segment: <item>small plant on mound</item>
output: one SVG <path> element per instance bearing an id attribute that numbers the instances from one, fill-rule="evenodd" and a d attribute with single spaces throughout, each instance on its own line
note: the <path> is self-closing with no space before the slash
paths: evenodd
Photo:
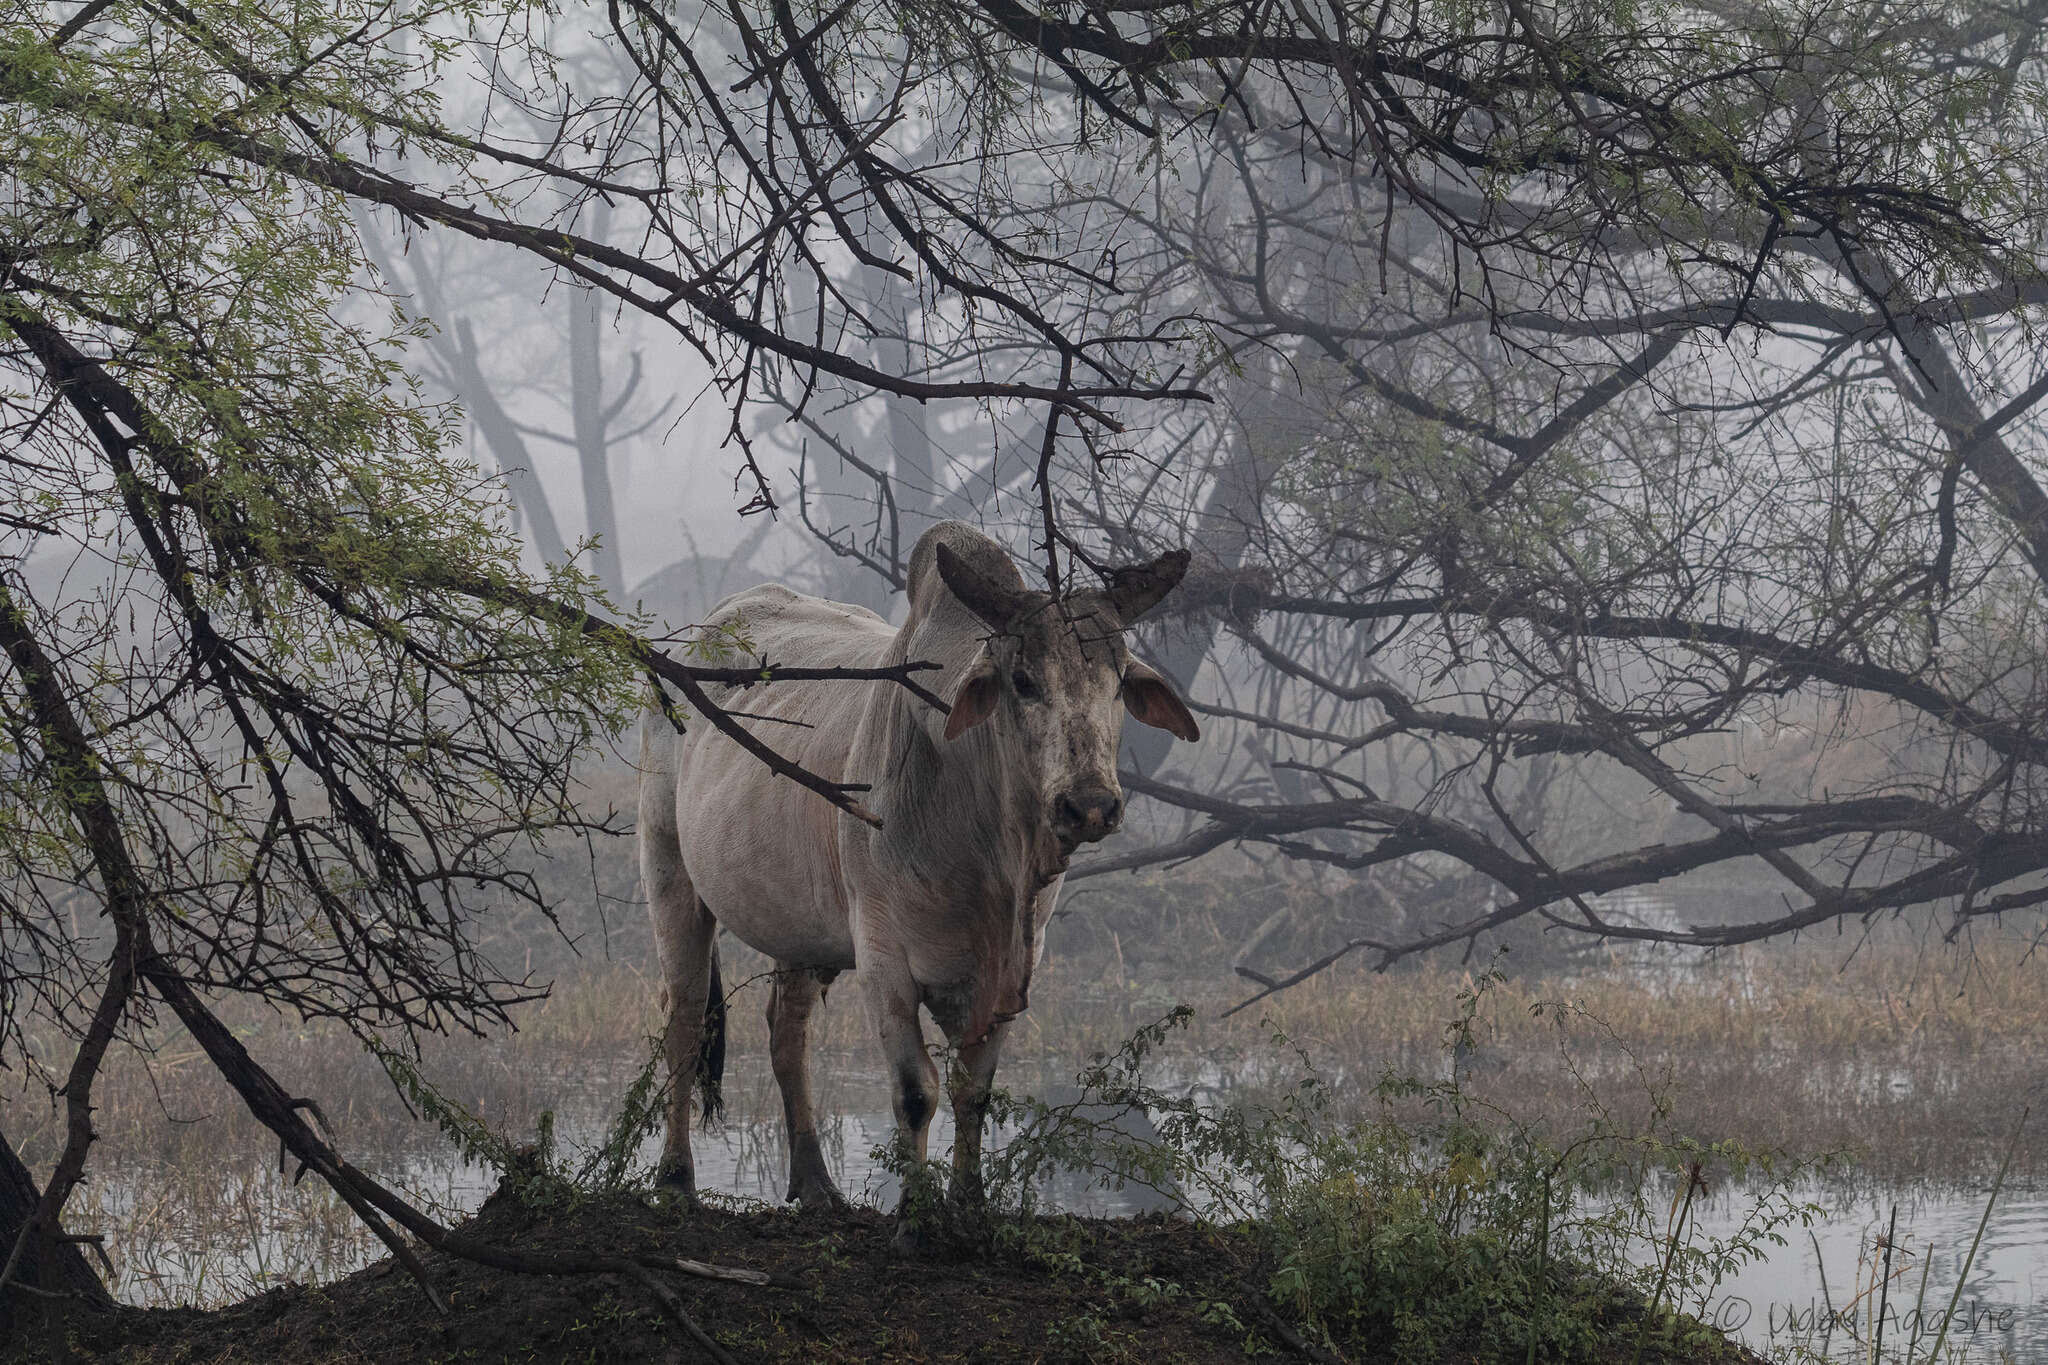
<path id="1" fill-rule="evenodd" d="M 1506 1361 L 1709 1357 L 1725 1348 L 1720 1336 L 1677 1310 L 1702 1311 L 1724 1278 L 1814 1211 L 1793 1198 L 1805 1166 L 1787 1168 L 1733 1144 L 1703 1145 L 1668 1137 L 1669 1098 L 1651 1078 L 1647 1122 L 1623 1124 L 1580 1070 L 1589 1115 L 1577 1132 L 1546 1133 L 1473 1096 L 1459 1079 L 1435 1081 L 1385 1074 L 1374 1088 L 1380 1113 L 1361 1123 L 1334 1120 L 1330 1084 L 1288 1039 L 1275 1037 L 1289 1076 L 1267 1099 L 1220 1104 L 1191 1084 L 1169 1090 L 1145 1078 L 1161 1047 L 1192 1017 L 1184 1007 L 1139 1030 L 1113 1054 L 1099 1054 L 1077 1076 L 1080 1098 L 1063 1105 L 999 1096 L 996 1113 L 1017 1134 L 989 1158 L 985 1177 L 993 1206 L 1016 1217 L 995 1230 L 1037 1262 L 1118 1285 L 1059 1244 L 1058 1223 L 1038 1218 L 1041 1182 L 1054 1171 L 1086 1172 L 1107 1189 L 1141 1184 L 1163 1194 L 1181 1214 L 1218 1229 L 1243 1289 L 1228 1323 L 1259 1320 L 1306 1345 L 1366 1347 L 1401 1361 L 1434 1362 L 1448 1355 Z M 1767 1177 L 1737 1232 L 1718 1240 L 1700 1235 L 1693 1214 L 1707 1172 L 1740 1176 L 1754 1169 Z M 1499 977 L 1490 971 L 1462 995 L 1446 1049 L 1469 1060 L 1482 999 Z M 1561 1028 L 1600 1024 L 1568 1006 L 1545 1005 Z"/>
<path id="2" fill-rule="evenodd" d="M 442 1094 L 406 1055 L 383 1047 L 372 1050 L 399 1092 L 416 1113 L 434 1123 L 465 1158 L 496 1171 L 502 1189 L 530 1209 L 541 1211 L 567 1209 L 594 1195 L 612 1194 L 644 1185 L 649 1173 L 638 1155 L 645 1140 L 663 1122 L 662 1055 L 658 1042 L 651 1045 L 649 1058 L 628 1088 L 602 1139 L 579 1159 L 560 1151 L 551 1109 L 538 1114 L 533 1142 L 525 1145 L 492 1128 L 483 1118 Z"/>

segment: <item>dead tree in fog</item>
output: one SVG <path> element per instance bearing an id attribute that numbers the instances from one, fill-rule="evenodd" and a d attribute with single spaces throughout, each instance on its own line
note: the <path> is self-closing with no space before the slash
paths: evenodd
<path id="1" fill-rule="evenodd" d="M 1951 938 L 1977 919 L 2048 902 L 2048 682 L 2037 664 L 2048 610 L 2048 504 L 2037 473 L 2048 378 L 2036 374 L 2028 339 L 2045 296 L 2031 258 L 1985 261 L 1978 273 L 1926 279 L 1870 234 L 1768 232 L 1771 247 L 1719 292 L 1695 294 L 1660 271 L 1670 233 L 1631 233 L 1562 306 L 1548 284 L 1524 279 L 1475 298 L 1456 284 L 1461 243 L 1425 210 L 1373 197 L 1368 164 L 1242 123 L 1224 130 L 1185 197 L 1146 206 L 1162 299 L 1219 320 L 1247 371 L 1265 355 L 1290 357 L 1291 402 L 1318 434 L 1269 460 L 1256 512 L 1211 565 L 1213 609 L 1195 631 L 1221 632 L 1193 708 L 1236 729 L 1234 760 L 1173 781 L 1141 773 L 1130 785 L 1190 818 L 1170 840 L 1098 862 L 1079 877 L 1247 846 L 1355 874 L 1357 914 L 1309 971 L 1361 949 L 1380 964 L 1527 921 L 1568 938 L 1726 946 L 1918 907 L 1941 907 Z M 1125 542 L 1180 543 L 1214 513 L 1237 449 L 1168 508 L 1156 485 L 1105 477 L 1071 512 Z M 1761 905 L 1720 923 L 1643 922 L 1599 898 L 1712 870 L 1737 879 Z M 1915 31 L 1931 62 L 2033 69 L 2033 30 Z M 1939 135 L 1951 143 L 2039 137 L 2038 113 L 2014 108 L 1994 81 Z M 1825 124 L 1845 93 L 1815 78 L 1807 116 Z M 1753 324 L 1752 343 L 1737 351 L 1720 339 Z"/>

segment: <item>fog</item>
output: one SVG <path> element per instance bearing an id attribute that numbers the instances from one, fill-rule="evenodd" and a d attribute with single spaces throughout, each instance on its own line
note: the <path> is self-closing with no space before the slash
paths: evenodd
<path id="1" fill-rule="evenodd" d="M 345 1147 L 449 1221 L 474 1211 L 527 1133 L 596 1152 L 666 1019 L 634 841 L 636 697 L 776 743 L 743 692 L 701 694 L 706 667 L 805 667 L 717 648 L 701 627 L 721 598 L 766 581 L 901 621 L 911 548 L 940 521 L 971 523 L 1057 599 L 1185 549 L 1189 567 L 1127 641 L 1189 704 L 1200 741 L 1124 726 L 1121 830 L 1073 854 L 1017 1038 L 1002 1151 L 1056 1150 L 1034 1123 L 1107 1105 L 1110 1147 L 1196 1133 L 1155 1206 L 1222 1226 L 1262 1160 L 1325 1162 L 1272 1206 L 1361 1226 L 1382 1195 L 1449 1196 L 1445 1236 L 1471 1230 L 1456 1150 L 1470 1114 L 1546 1293 L 1553 1177 L 1572 1187 L 1574 1254 L 1605 1253 L 1652 1315 L 1685 1235 L 1691 1312 L 1777 1351 L 1827 1271 L 1865 1298 L 1912 1244 L 1937 1283 L 1984 1290 L 1962 1359 L 2040 1359 L 2035 1180 L 2048 812 L 2048 377 L 2041 376 L 2042 26 L 2025 16 L 1659 10 L 1655 18 L 1429 5 L 1373 16 L 1339 6 L 822 7 L 623 5 L 390 17 L 207 26 L 119 4 L 18 21 L 48 83 L 0 133 L 0 632 L 0 1070 L 0 1127 L 61 1209 L 90 1149 L 109 1165 L 65 1215 L 121 1229 L 108 1279 L 128 1302 L 224 1301 L 287 1278 L 341 1275 L 402 1244 L 350 1222 Z M 701 1138 L 709 1190 L 776 1203 L 788 1158 L 761 1020 L 773 964 L 724 934 L 736 1112 Z M 833 1176 L 866 1202 L 893 1207 L 892 1084 L 853 982 L 834 989 L 816 1065 Z M 1128 1152 L 1007 1189 L 1005 1208 L 1137 1213 Z M 250 1119 L 239 1037 L 319 1105 Z M 273 1135 L 329 1184 L 307 1195 L 211 1148 L 270 1151 Z M 376 1038 L 429 1078 L 403 1103 L 360 1045 Z M 191 105 L 160 127 L 75 77 Z M 643 1176 L 659 1139 L 632 1128 L 619 1158 Z M 1315 1094 L 1339 1143 L 1287 1125 Z M 1874 1221 L 1905 1208 L 1880 1270 Z M 1243 1151 L 1212 1126 L 1254 1112 Z M 1855 1330 L 1814 1351 L 1873 1355 Z"/>

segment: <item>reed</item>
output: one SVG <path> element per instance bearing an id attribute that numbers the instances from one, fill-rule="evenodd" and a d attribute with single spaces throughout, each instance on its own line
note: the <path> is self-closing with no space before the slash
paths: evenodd
<path id="1" fill-rule="evenodd" d="M 1988 1195 L 1977 1228 L 1963 1262 L 1944 1314 L 1941 1326 L 1927 1358 L 1929 1362 L 1937 1362 L 1948 1337 L 1961 1296 L 2011 1165 L 2012 1155 L 2017 1150 L 2030 1113 L 2030 1107 L 2023 1111 L 2015 1126 L 2005 1162 L 2001 1166 Z M 1910 1352 L 1907 1365 L 1911 1365 Z"/>

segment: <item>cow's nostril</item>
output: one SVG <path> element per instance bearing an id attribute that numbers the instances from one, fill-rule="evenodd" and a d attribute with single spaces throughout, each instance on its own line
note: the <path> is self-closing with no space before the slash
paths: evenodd
<path id="1" fill-rule="evenodd" d="M 1103 820 L 1105 828 L 1109 830 L 1114 830 L 1119 826 L 1123 808 L 1123 803 L 1119 797 L 1112 796 L 1105 803 L 1103 809 Z"/>

